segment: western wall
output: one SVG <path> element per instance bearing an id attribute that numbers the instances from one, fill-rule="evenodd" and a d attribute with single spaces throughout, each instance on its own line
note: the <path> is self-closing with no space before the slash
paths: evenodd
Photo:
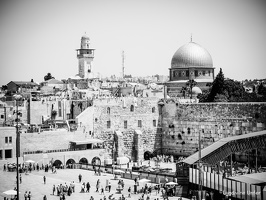
<path id="1" fill-rule="evenodd" d="M 199 144 L 199 132 L 201 135 L 202 147 L 205 147 L 220 139 L 227 137 L 265 130 L 266 116 L 266 103 L 210 103 L 188 104 L 179 104 L 172 101 L 167 102 L 169 103 L 160 103 L 162 119 L 162 150 L 164 154 L 170 154 L 187 156 L 198 150 Z M 264 153 L 260 153 L 261 157 Z M 262 157 L 258 158 L 262 160 Z"/>

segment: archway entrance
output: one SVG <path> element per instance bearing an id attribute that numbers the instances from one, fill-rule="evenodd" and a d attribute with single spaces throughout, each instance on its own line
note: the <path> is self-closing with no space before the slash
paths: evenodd
<path id="1" fill-rule="evenodd" d="M 66 163 L 66 167 L 69 168 L 73 168 L 73 164 L 75 164 L 75 160 L 73 159 L 68 159 Z"/>
<path id="2" fill-rule="evenodd" d="M 94 170 L 99 170 L 101 165 L 101 161 L 99 157 L 94 157 L 91 162 Z"/>
<path id="3" fill-rule="evenodd" d="M 151 156 L 152 158 L 152 153 L 148 151 L 147 150 L 144 154 L 144 160 L 150 160 Z"/>
<path id="4" fill-rule="evenodd" d="M 53 162 L 53 166 L 56 166 L 54 167 L 58 169 L 61 168 L 62 162 L 60 160 L 56 160 Z"/>
<path id="5" fill-rule="evenodd" d="M 83 157 L 83 158 L 80 159 L 79 164 L 88 164 L 88 160 L 87 159 Z"/>

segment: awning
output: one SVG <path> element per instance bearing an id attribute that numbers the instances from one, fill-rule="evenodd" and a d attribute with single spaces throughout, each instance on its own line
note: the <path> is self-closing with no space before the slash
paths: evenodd
<path id="1" fill-rule="evenodd" d="M 240 176 L 228 177 L 230 179 L 238 181 L 245 183 L 256 185 L 254 184 L 265 184 L 266 182 L 266 172 L 261 172 L 263 173 L 257 173 L 241 175 Z"/>
<path id="2" fill-rule="evenodd" d="M 85 139 L 87 140 L 76 141 L 78 140 L 72 141 L 69 142 L 74 143 L 77 145 L 88 144 L 102 143 L 105 141 L 98 139 Z"/>

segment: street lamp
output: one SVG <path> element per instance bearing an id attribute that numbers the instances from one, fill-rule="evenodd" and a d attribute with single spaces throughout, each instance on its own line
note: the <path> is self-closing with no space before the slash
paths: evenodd
<path id="1" fill-rule="evenodd" d="M 18 111 L 18 103 L 17 101 L 21 99 L 22 96 L 20 95 L 14 95 L 13 97 L 15 98 L 16 112 L 16 167 L 17 175 L 16 179 L 17 185 L 17 200 L 19 200 L 19 165 L 20 149 L 20 134 L 18 124 L 18 116 L 20 113 Z"/>
<path id="2" fill-rule="evenodd" d="M 202 130 L 200 130 L 199 133 L 199 148 L 198 146 L 199 150 L 199 155 L 198 153 L 199 157 L 198 163 L 199 175 L 199 200 L 203 199 L 202 198 L 202 177 L 201 177 L 202 175 L 201 170 L 202 170 L 201 155 L 201 131 L 204 133 L 204 127 L 203 125 L 201 126 Z"/>

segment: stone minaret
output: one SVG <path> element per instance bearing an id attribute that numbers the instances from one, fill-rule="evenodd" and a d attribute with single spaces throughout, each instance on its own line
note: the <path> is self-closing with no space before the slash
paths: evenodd
<path id="1" fill-rule="evenodd" d="M 90 38 L 86 35 L 85 35 L 81 37 L 81 44 L 80 49 L 77 49 L 78 67 L 78 75 L 82 78 L 90 78 L 92 74 L 92 62 L 94 58 L 94 50 L 96 49 L 91 49 L 89 48 L 90 42 Z"/>

